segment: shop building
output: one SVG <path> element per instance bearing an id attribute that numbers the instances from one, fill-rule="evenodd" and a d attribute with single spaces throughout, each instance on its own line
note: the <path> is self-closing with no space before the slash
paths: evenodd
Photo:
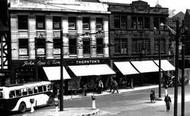
<path id="1" fill-rule="evenodd" d="M 110 23 L 110 36 L 109 34 L 110 40 L 110 57 L 113 68 L 117 73 L 118 82 L 121 79 L 121 83 L 128 84 L 128 86 L 133 86 L 134 81 L 134 85 L 140 85 L 148 83 L 158 83 L 159 79 L 158 72 L 159 71 L 157 63 L 155 64 L 159 59 L 159 53 L 161 57 L 161 68 L 163 68 L 162 66 L 171 67 L 171 69 L 161 70 L 162 71 L 167 71 L 174 70 L 174 68 L 170 62 L 173 58 L 173 49 L 171 49 L 171 39 L 169 34 L 169 30 L 165 27 L 160 24 L 166 24 L 168 15 L 168 8 L 164 8 L 157 4 L 156 6 L 152 7 L 146 2 L 138 0 L 140 1 L 134 1 L 130 4 L 113 3 L 109 3 L 109 11 L 111 12 L 109 25 Z M 168 64 L 171 66 L 166 66 Z"/>
<path id="2" fill-rule="evenodd" d="M 24 0 L 12 0 L 10 9 L 11 31 L 12 60 L 12 66 L 13 78 L 10 79 L 14 80 L 16 84 L 23 81 L 25 82 L 42 80 L 46 79 L 53 80 L 59 80 L 60 76 L 60 60 L 61 52 L 60 45 L 63 50 L 64 78 L 67 85 L 69 80 L 77 80 L 77 82 L 81 81 L 83 77 L 88 78 L 84 81 L 95 83 L 95 78 L 98 77 L 115 74 L 115 73 L 109 66 L 109 50 L 108 46 L 109 42 L 109 35 L 108 22 L 110 13 L 108 10 L 108 5 L 100 2 L 97 0 L 90 0 L 90 3 L 86 0 L 43 0 L 45 1 L 39 0 L 30 1 Z M 61 46 L 60 44 L 62 40 L 63 44 Z M 80 70 L 82 72 L 77 72 Z M 104 83 L 107 81 L 105 79 Z"/>

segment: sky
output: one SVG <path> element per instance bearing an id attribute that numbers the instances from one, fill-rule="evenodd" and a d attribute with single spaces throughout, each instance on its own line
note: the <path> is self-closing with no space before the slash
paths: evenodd
<path id="1" fill-rule="evenodd" d="M 162 7 L 166 7 L 170 9 L 168 10 L 175 10 L 174 12 L 175 14 L 181 11 L 185 13 L 186 9 L 190 9 L 190 0 L 142 0 L 148 2 L 148 4 L 152 7 L 156 5 L 158 2 Z M 131 3 L 133 1 L 137 1 L 135 0 L 106 0 L 109 1 L 120 2 L 124 3 L 122 2 L 127 3 Z"/>

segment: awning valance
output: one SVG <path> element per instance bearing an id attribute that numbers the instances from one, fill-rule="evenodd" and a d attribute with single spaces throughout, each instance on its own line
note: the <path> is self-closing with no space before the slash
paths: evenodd
<path id="1" fill-rule="evenodd" d="M 53 67 L 43 67 L 43 71 L 44 70 L 46 75 L 48 79 L 48 80 L 52 81 L 56 80 L 60 80 L 60 66 L 55 66 Z M 64 81 L 66 79 L 71 79 L 70 75 L 68 73 L 65 68 L 64 66 L 63 69 L 63 77 Z"/>
<path id="2" fill-rule="evenodd" d="M 131 62 L 137 70 L 141 73 L 156 72 L 160 71 L 159 70 L 158 66 L 151 60 L 146 60 L 148 61 L 131 61 Z"/>
<path id="3" fill-rule="evenodd" d="M 140 73 L 132 66 L 130 62 L 126 61 L 123 62 L 114 62 L 114 63 L 121 73 L 124 75 L 138 74 Z"/>
<path id="4" fill-rule="evenodd" d="M 69 66 L 69 67 L 73 73 L 77 76 L 92 76 L 107 75 L 111 75 L 116 73 L 106 64 L 91 64 L 89 65 L 79 65 Z"/>
<path id="5" fill-rule="evenodd" d="M 170 71 L 175 70 L 175 67 L 167 60 L 161 60 L 161 69 L 163 69 L 165 71 Z M 154 60 L 154 61 L 159 67 L 159 60 Z"/>

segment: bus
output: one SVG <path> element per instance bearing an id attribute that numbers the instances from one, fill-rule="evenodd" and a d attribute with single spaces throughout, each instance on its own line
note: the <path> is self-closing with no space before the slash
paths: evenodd
<path id="1" fill-rule="evenodd" d="M 26 110 L 31 108 L 31 103 L 35 107 L 48 105 L 49 101 L 51 98 L 53 90 L 51 82 L 47 81 L 41 81 L 39 82 L 33 82 L 21 84 L 5 86 L 0 86 L 0 108 L 1 110 L 12 111 L 18 111 L 22 113 L 26 112 Z"/>

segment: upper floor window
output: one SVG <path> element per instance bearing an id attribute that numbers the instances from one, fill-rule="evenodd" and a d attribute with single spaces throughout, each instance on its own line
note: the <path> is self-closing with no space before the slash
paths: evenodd
<path id="1" fill-rule="evenodd" d="M 137 25 L 138 29 L 143 29 L 143 17 L 138 17 L 138 27 Z"/>
<path id="2" fill-rule="evenodd" d="M 158 17 L 154 17 L 154 22 L 153 20 L 154 28 L 155 26 L 158 30 L 159 28 L 159 24 L 160 22 Z"/>
<path id="3" fill-rule="evenodd" d="M 53 17 L 53 29 L 61 29 L 61 17 Z"/>
<path id="4" fill-rule="evenodd" d="M 160 50 L 162 51 L 160 51 L 162 54 L 166 53 L 166 43 L 164 38 L 160 39 L 160 44 L 159 43 L 159 39 L 157 38 L 156 37 L 154 44 L 155 44 L 154 47 L 155 53 L 159 53 L 159 45 L 160 45 Z"/>
<path id="5" fill-rule="evenodd" d="M 96 30 L 102 30 L 103 28 L 103 19 L 101 18 L 96 18 Z"/>
<path id="6" fill-rule="evenodd" d="M 145 22 L 144 27 L 148 29 L 150 28 L 150 18 L 149 17 L 145 17 L 145 19 L 144 24 Z"/>
<path id="7" fill-rule="evenodd" d="M 83 38 L 83 53 L 86 54 L 90 54 L 90 38 Z"/>
<path id="8" fill-rule="evenodd" d="M 76 17 L 69 17 L 68 20 L 68 24 L 69 22 L 68 27 L 69 25 L 69 30 L 76 30 Z"/>
<path id="9" fill-rule="evenodd" d="M 97 51 L 96 49 L 97 54 L 103 54 L 103 50 L 104 46 L 103 42 L 103 38 L 97 38 L 96 43 Z"/>
<path id="10" fill-rule="evenodd" d="M 90 30 L 90 18 L 88 17 L 84 17 L 83 20 L 83 29 L 86 30 Z"/>
<path id="11" fill-rule="evenodd" d="M 145 39 L 141 38 L 136 38 L 132 40 L 132 53 L 135 54 L 150 54 L 150 39 L 146 39 L 145 37 Z"/>
<path id="12" fill-rule="evenodd" d="M 26 15 L 19 15 L 18 18 L 18 29 L 28 29 L 28 16 Z"/>
<path id="13" fill-rule="evenodd" d="M 36 50 L 37 56 L 41 57 L 45 57 L 46 51 L 46 43 L 45 38 L 36 38 L 35 40 Z"/>
<path id="14" fill-rule="evenodd" d="M 119 28 L 126 29 L 127 27 L 127 16 L 123 16 L 118 15 L 114 16 L 114 28 Z"/>
<path id="15" fill-rule="evenodd" d="M 69 38 L 69 53 L 72 54 L 77 54 L 77 39 L 75 38 Z"/>
<path id="16" fill-rule="evenodd" d="M 131 25 L 131 29 L 132 28 L 136 29 L 137 27 L 137 17 L 132 17 Z"/>
<path id="17" fill-rule="evenodd" d="M 28 44 L 28 39 L 19 39 L 19 56 L 27 56 L 28 54 L 28 46 L 29 42 Z"/>
<path id="18" fill-rule="evenodd" d="M 127 47 L 128 48 L 127 38 L 115 38 L 114 42 L 115 40 L 115 48 L 114 49 L 116 54 L 127 54 L 127 49 L 128 51 Z"/>
<path id="19" fill-rule="evenodd" d="M 45 29 L 45 16 L 36 16 L 36 29 Z"/>

